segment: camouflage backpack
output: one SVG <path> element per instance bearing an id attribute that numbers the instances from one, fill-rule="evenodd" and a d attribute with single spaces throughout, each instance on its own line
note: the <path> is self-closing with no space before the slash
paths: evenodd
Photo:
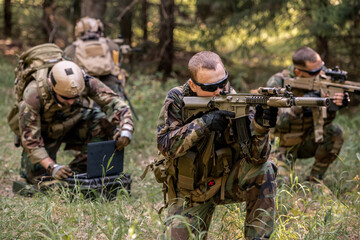
<path id="1" fill-rule="evenodd" d="M 16 135 L 20 136 L 19 125 L 19 118 L 18 114 L 19 110 L 19 103 L 22 99 L 24 91 L 26 87 L 31 81 L 36 80 L 36 81 L 42 101 L 43 102 L 49 97 L 48 90 L 43 86 L 46 86 L 45 83 L 49 69 L 58 62 L 63 60 L 62 56 L 63 52 L 57 45 L 49 43 L 45 43 L 31 48 L 20 55 L 19 59 L 18 64 L 15 70 L 15 77 L 14 87 L 16 102 L 7 117 L 8 122 L 10 127 Z"/>
<path id="2" fill-rule="evenodd" d="M 101 37 L 97 40 L 78 40 L 73 43 L 75 47 L 75 56 L 73 60 L 76 63 L 81 67 L 89 74 L 97 77 L 112 74 L 117 76 L 119 74 L 116 70 L 116 67 L 113 60 L 112 53 L 110 49 L 106 38 Z"/>

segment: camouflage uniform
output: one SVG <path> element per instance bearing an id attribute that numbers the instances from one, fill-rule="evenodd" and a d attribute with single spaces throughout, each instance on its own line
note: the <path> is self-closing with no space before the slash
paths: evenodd
<path id="1" fill-rule="evenodd" d="M 279 162 L 279 173 L 282 174 L 282 169 L 286 175 L 289 165 L 293 165 L 296 159 L 315 157 L 315 161 L 312 167 L 310 175 L 318 179 L 322 179 L 324 174 L 329 166 L 337 157 L 341 149 L 343 142 L 343 132 L 339 125 L 332 123 L 336 115 L 336 111 L 332 111 L 328 108 L 326 112 L 327 117 L 324 120 L 323 137 L 323 141 L 316 141 L 314 131 L 314 121 L 313 112 L 310 108 L 293 107 L 289 109 L 284 108 L 279 110 L 277 125 L 272 131 L 271 138 L 279 137 L 278 147 L 271 154 L 271 158 L 276 158 Z M 267 86 L 272 87 L 278 87 L 282 86 L 282 77 L 288 77 L 295 78 L 294 67 L 292 64 L 288 69 L 274 75 L 267 81 Z M 299 89 L 291 89 L 295 96 L 302 96 L 310 91 Z"/>
<path id="2" fill-rule="evenodd" d="M 115 66 L 113 62 L 108 64 L 113 65 L 114 65 L 112 69 L 111 68 L 111 73 L 107 75 L 103 75 L 91 74 L 95 77 L 99 79 L 104 83 L 116 93 L 120 95 L 118 96 L 124 97 L 124 87 L 126 80 L 128 76 L 127 72 L 123 69 L 119 70 L 117 66 Z M 76 54 L 76 44 L 80 44 L 84 41 L 100 41 L 97 39 L 89 39 L 87 40 L 78 40 L 74 43 L 66 47 L 64 51 L 64 57 L 72 61 L 73 61 L 81 67 L 81 63 L 77 60 L 75 56 Z M 120 54 L 120 48 L 115 42 L 108 38 L 105 38 L 101 37 L 98 39 L 101 39 L 105 40 L 109 48 L 111 55 L 113 51 L 117 51 Z"/>
<path id="3" fill-rule="evenodd" d="M 35 81 L 30 82 L 24 91 L 23 96 L 23 101 L 20 102 L 20 111 L 19 109 L 21 142 L 23 149 L 20 174 L 30 183 L 35 183 L 39 176 L 46 174 L 45 169 L 39 164 L 41 160 L 50 157 L 56 161 L 56 154 L 62 142 L 67 144 L 65 149 L 74 149 L 86 154 L 86 143 L 102 140 L 111 140 L 115 131 L 125 129 L 133 133 L 133 123 L 131 113 L 126 103 L 122 100 L 104 84 L 95 78 L 91 78 L 86 81 L 86 87 L 81 97 L 71 106 L 65 106 L 58 103 L 51 91 L 48 85 L 44 87 L 48 89 L 48 97 L 44 103 L 39 95 L 39 90 Z M 86 157 L 69 165 L 76 171 L 82 171 L 86 170 Z M 94 100 L 101 108 L 103 112 L 98 109 L 94 109 L 88 108 L 89 103 L 89 99 Z"/>
<path id="4" fill-rule="evenodd" d="M 178 180 L 174 184 L 175 197 L 171 200 L 171 196 L 168 192 L 169 203 L 173 203 L 169 209 L 169 215 L 166 220 L 167 229 L 162 238 L 185 239 L 191 238 L 187 225 L 192 233 L 199 237 L 200 232 L 206 233 L 201 238 L 205 237 L 216 205 L 246 201 L 247 210 L 245 228 L 245 239 L 258 239 L 269 238 L 273 230 L 274 224 L 274 217 L 276 186 L 275 179 L 276 169 L 275 165 L 268 161 L 270 147 L 267 134 L 268 130 L 260 126 L 253 120 L 251 126 L 251 139 L 248 145 L 242 144 L 224 139 L 231 135 L 228 127 L 224 134 L 215 133 L 214 140 L 210 142 L 213 151 L 208 159 L 202 159 L 202 154 L 207 148 L 203 146 L 213 133 L 207 128 L 202 118 L 197 118 L 188 123 L 184 123 L 182 119 L 183 96 L 196 96 L 187 83 L 185 85 L 174 88 L 168 92 L 158 120 L 157 135 L 158 149 L 166 158 L 178 159 L 178 178 L 180 178 L 180 165 L 186 155 L 195 152 L 194 169 L 196 178 L 194 190 L 190 191 L 184 187 L 184 182 Z M 201 196 L 208 194 L 208 199 L 201 201 L 195 201 L 197 193 L 205 193 Z M 210 179 L 215 179 L 215 184 L 220 177 L 222 186 L 218 190 Z M 208 169 L 202 164 L 206 161 L 210 162 Z M 222 154 L 229 149 L 227 158 Z M 207 178 L 203 180 L 204 173 L 208 173 Z M 184 170 L 191 172 L 191 168 Z M 250 119 L 254 118 L 252 113 Z"/>

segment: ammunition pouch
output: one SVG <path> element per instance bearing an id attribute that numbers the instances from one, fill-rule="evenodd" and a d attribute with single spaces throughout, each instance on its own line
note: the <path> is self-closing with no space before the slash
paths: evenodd
<path id="1" fill-rule="evenodd" d="M 277 137 L 281 138 L 280 139 L 280 146 L 283 147 L 288 147 L 301 143 L 303 139 L 305 132 L 295 132 L 293 133 L 277 133 L 273 134 L 274 138 Z"/>
<path id="2" fill-rule="evenodd" d="M 15 135 L 20 136 L 19 121 L 19 104 L 20 103 L 16 102 L 13 107 L 10 111 L 7 116 L 7 120 L 9 125 L 11 129 L 15 134 Z"/>
<path id="3" fill-rule="evenodd" d="M 163 184 L 164 204 L 159 212 L 170 204 L 176 201 L 177 197 L 176 189 L 180 190 L 191 202 L 203 202 L 208 200 L 218 193 L 221 188 L 221 200 L 225 199 L 225 184 L 231 169 L 233 158 L 233 149 L 229 147 L 224 148 L 213 151 L 213 138 L 210 138 L 211 141 L 207 140 L 201 143 L 203 151 L 196 152 L 189 150 L 186 154 L 175 159 L 168 159 L 160 154 L 158 158 L 154 159 L 146 168 L 141 177 L 143 180 L 149 170 L 153 171 L 156 181 Z M 235 151 L 239 151 L 239 148 L 235 148 Z"/>
<path id="4" fill-rule="evenodd" d="M 194 190 L 196 179 L 196 169 L 197 169 L 195 161 L 197 153 L 190 151 L 188 151 L 185 155 L 178 158 L 177 167 L 178 172 L 177 181 L 177 185 L 180 189 L 193 190 Z"/>
<path id="5" fill-rule="evenodd" d="M 74 127 L 77 122 L 81 119 L 82 115 L 82 113 L 78 113 L 69 119 L 61 123 L 50 125 L 49 130 L 49 137 L 56 139 L 63 136 L 73 127 Z"/>
<path id="6" fill-rule="evenodd" d="M 195 190 L 189 191 L 183 191 L 186 197 L 186 194 L 192 202 L 204 202 L 208 200 L 218 193 L 220 189 L 221 187 L 222 189 L 222 181 L 225 177 L 224 175 L 223 177 L 215 178 L 209 178 L 208 180 L 209 184 L 211 182 L 214 184 L 210 186 L 209 187 L 208 183 L 205 183 L 198 186 Z"/>
<path id="7" fill-rule="evenodd" d="M 199 171 L 200 167 L 197 166 L 198 163 L 207 162 L 203 159 L 197 159 L 197 154 L 191 151 L 190 151 L 185 155 L 178 158 L 178 163 L 177 167 L 178 171 L 176 185 L 183 192 L 186 197 L 187 195 L 192 202 L 203 202 L 208 200 L 221 191 L 220 197 L 221 201 L 225 199 L 225 184 L 231 168 L 233 157 L 232 149 L 228 147 L 220 149 L 216 150 L 214 155 L 204 155 L 200 156 L 209 158 L 207 161 L 208 166 L 204 166 L 203 171 Z"/>
<path id="8" fill-rule="evenodd" d="M 286 116 L 285 114 L 285 118 L 280 120 L 280 124 L 279 125 L 274 132 L 274 130 L 270 130 L 270 139 L 274 141 L 275 137 L 279 137 L 280 140 L 279 145 L 281 147 L 288 147 L 293 146 L 302 142 L 305 136 L 309 131 L 309 129 L 313 129 L 314 125 L 313 124 L 313 117 L 312 117 L 295 118 L 294 120 L 292 116 Z"/>

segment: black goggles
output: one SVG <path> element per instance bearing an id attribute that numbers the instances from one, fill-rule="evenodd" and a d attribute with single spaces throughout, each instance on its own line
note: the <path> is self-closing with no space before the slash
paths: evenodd
<path id="1" fill-rule="evenodd" d="M 310 70 L 305 70 L 298 68 L 297 69 L 301 71 L 305 72 L 312 76 L 315 76 L 319 74 L 323 68 L 324 64 L 324 62 L 322 62 L 322 64 L 320 68 L 314 70 L 308 71 Z"/>
<path id="2" fill-rule="evenodd" d="M 199 83 L 192 79 L 192 80 L 197 86 L 201 86 L 200 87 L 203 91 L 212 92 L 216 91 L 218 88 L 223 89 L 226 85 L 228 82 L 228 73 L 225 69 L 226 76 L 222 79 L 217 82 L 213 83 L 205 84 Z"/>
<path id="3" fill-rule="evenodd" d="M 80 96 L 79 95 L 74 97 L 68 97 L 57 94 L 58 95 L 63 99 L 66 100 L 75 100 L 79 98 Z"/>

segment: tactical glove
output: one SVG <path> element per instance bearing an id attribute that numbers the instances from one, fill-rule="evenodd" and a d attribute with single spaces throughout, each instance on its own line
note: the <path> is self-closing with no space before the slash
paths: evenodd
<path id="1" fill-rule="evenodd" d="M 265 108 L 265 110 L 261 105 L 257 105 L 256 108 L 256 112 L 254 117 L 256 122 L 260 125 L 264 127 L 271 128 L 275 127 L 277 118 L 278 110 L 278 108 L 274 107 Z"/>
<path id="2" fill-rule="evenodd" d="M 130 142 L 130 139 L 128 137 L 122 136 L 119 138 L 118 139 L 116 143 L 116 150 L 120 151 L 124 149 Z"/>
<path id="3" fill-rule="evenodd" d="M 235 117 L 235 113 L 227 111 L 215 111 L 205 114 L 201 117 L 205 123 L 209 130 L 214 131 L 218 131 L 222 132 L 225 130 L 229 123 L 229 118 L 231 118 Z"/>
<path id="4" fill-rule="evenodd" d="M 60 180 L 70 177 L 73 173 L 71 169 L 67 166 L 55 164 L 51 164 L 50 166 L 49 164 L 48 170 L 49 174 L 54 178 Z"/>

